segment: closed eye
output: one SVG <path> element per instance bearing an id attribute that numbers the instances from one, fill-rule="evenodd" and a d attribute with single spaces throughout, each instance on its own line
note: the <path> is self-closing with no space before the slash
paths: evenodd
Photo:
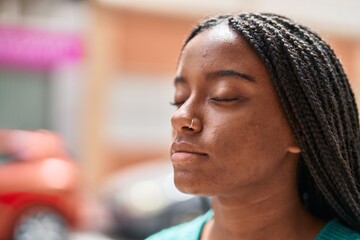
<path id="1" fill-rule="evenodd" d="M 231 98 L 226 98 L 216 97 L 212 97 L 214 98 L 210 98 L 210 101 L 217 103 L 227 103 L 240 101 L 244 99 L 244 98 L 239 97 Z M 169 101 L 170 105 L 175 106 L 178 108 L 180 108 L 182 104 L 184 104 L 185 101 L 173 101 L 175 102 L 170 102 Z"/>
<path id="2" fill-rule="evenodd" d="M 209 101 L 220 102 L 232 102 L 241 100 L 241 99 L 240 97 L 232 98 L 226 98 L 214 97 L 209 99 L 211 100 Z"/>
<path id="3" fill-rule="evenodd" d="M 173 106 L 176 106 L 177 108 L 181 107 L 181 106 L 184 102 L 185 101 L 181 101 L 177 102 L 178 101 L 171 102 L 170 100 L 169 104 Z"/>

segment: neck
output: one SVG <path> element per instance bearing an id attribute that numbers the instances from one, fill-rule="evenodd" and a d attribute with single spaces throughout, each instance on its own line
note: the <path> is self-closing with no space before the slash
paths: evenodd
<path id="1" fill-rule="evenodd" d="M 320 220 L 315 218 L 306 211 L 301 203 L 295 186 L 292 185 L 281 189 L 278 188 L 274 189 L 268 188 L 261 191 L 258 190 L 254 191 L 255 187 L 251 187 L 251 191 L 244 191 L 240 194 L 228 196 L 217 196 L 213 198 L 213 209 L 215 214 L 214 219 L 207 224 L 206 239 L 301 239 L 314 239 L 325 223 Z"/>

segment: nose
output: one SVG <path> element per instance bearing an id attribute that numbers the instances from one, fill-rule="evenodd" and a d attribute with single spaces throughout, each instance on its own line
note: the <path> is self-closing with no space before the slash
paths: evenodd
<path id="1" fill-rule="evenodd" d="M 187 107 L 183 105 L 183 106 L 178 109 L 172 116 L 171 118 L 171 122 L 172 126 L 176 132 L 187 133 L 196 133 L 201 131 L 202 129 L 202 124 L 201 120 L 192 113 Z"/>

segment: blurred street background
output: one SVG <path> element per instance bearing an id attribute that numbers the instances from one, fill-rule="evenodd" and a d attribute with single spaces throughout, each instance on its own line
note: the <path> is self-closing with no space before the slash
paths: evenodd
<path id="1" fill-rule="evenodd" d="M 209 208 L 208 199 L 194 198 L 178 193 L 172 183 L 171 169 L 168 153 L 171 137 L 170 115 L 175 110 L 168 104 L 172 99 L 173 87 L 172 83 L 179 53 L 183 42 L 194 25 L 202 18 L 216 14 L 246 11 L 274 12 L 297 20 L 317 31 L 334 49 L 341 61 L 353 87 L 358 102 L 360 102 L 360 0 L 197 0 L 27 0 L 0 0 L 0 129 L 11 131 L 0 134 L 0 214 L 7 213 L 10 218 L 0 221 L 6 229 L 0 229 L 0 239 L 16 225 L 19 232 L 25 232 L 35 228 L 42 221 L 65 226 L 72 240 L 140 239 L 164 227 L 190 219 L 204 212 Z M 40 140 L 38 129 L 44 129 L 57 136 L 54 145 L 48 146 L 47 136 Z M 34 207 L 41 210 L 45 217 L 36 218 L 37 211 L 26 211 Z M 44 176 L 38 183 L 30 173 Z M 73 179 L 65 184 L 58 179 Z M 29 150 L 29 154 L 12 154 Z M 29 172 L 28 180 L 21 180 L 25 175 Z M 27 135 L 15 130 L 26 130 Z M 65 239 L 65 237 L 52 238 L 47 239 Z"/>

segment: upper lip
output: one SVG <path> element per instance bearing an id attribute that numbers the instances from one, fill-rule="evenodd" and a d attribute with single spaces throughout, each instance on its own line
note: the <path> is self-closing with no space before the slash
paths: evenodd
<path id="1" fill-rule="evenodd" d="M 206 155 L 206 153 L 201 150 L 194 145 L 188 142 L 174 142 L 171 147 L 171 154 L 179 152 L 183 152 L 197 154 Z"/>

